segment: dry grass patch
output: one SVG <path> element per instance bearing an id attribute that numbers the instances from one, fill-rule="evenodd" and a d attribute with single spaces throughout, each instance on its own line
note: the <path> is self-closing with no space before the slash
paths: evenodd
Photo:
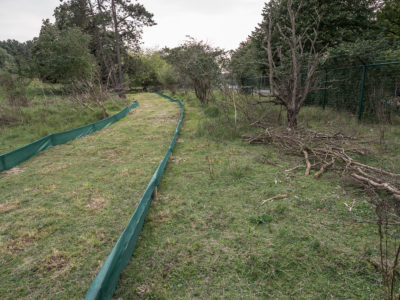
<path id="1" fill-rule="evenodd" d="M 7 176 L 17 175 L 25 171 L 23 170 L 25 169 L 18 167 L 14 167 L 14 168 L 4 171 L 3 174 L 5 174 Z"/>
<path id="2" fill-rule="evenodd" d="M 47 272 L 52 272 L 61 271 L 67 267 L 69 263 L 69 261 L 68 256 L 64 253 L 55 249 L 53 249 L 51 255 L 48 256 L 42 260 L 42 271 Z"/>
<path id="3" fill-rule="evenodd" d="M 29 232 L 24 235 L 14 239 L 9 239 L 7 243 L 6 248 L 9 252 L 16 254 L 24 250 L 37 239 L 37 232 Z"/>
<path id="4" fill-rule="evenodd" d="M 86 205 L 85 204 L 85 208 L 87 208 L 93 210 L 98 210 L 104 208 L 105 205 L 108 201 L 108 199 L 100 196 L 95 196 L 97 197 L 93 197 L 90 202 Z"/>
<path id="5" fill-rule="evenodd" d="M 12 202 L 0 203 L 0 213 L 2 213 L 7 212 L 16 208 L 19 207 L 20 203 L 19 201 L 15 201 L 17 202 Z"/>

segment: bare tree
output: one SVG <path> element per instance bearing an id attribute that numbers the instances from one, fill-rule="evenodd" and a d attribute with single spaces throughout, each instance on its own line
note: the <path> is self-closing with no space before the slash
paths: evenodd
<path id="1" fill-rule="evenodd" d="M 267 53 L 268 61 L 270 87 L 272 94 L 282 105 L 286 107 L 287 112 L 288 128 L 295 128 L 297 125 L 297 116 L 309 93 L 314 90 L 318 89 L 314 84 L 314 76 L 321 60 L 323 51 L 317 51 L 318 32 L 321 16 L 317 11 L 314 17 L 315 20 L 313 28 L 309 26 L 300 31 L 296 23 L 301 7 L 301 2 L 295 10 L 291 0 L 287 0 L 287 12 L 288 22 L 283 18 L 280 17 L 278 7 L 270 6 L 271 10 L 267 11 L 267 21 L 265 25 L 266 39 L 266 46 L 264 47 Z"/>

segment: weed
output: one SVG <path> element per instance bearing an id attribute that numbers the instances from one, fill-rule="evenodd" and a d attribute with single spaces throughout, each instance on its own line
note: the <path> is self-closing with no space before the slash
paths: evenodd
<path id="1" fill-rule="evenodd" d="M 274 221 L 274 219 L 273 217 L 269 215 L 264 213 L 264 214 L 257 215 L 250 217 L 250 222 L 254 224 L 268 224 Z"/>

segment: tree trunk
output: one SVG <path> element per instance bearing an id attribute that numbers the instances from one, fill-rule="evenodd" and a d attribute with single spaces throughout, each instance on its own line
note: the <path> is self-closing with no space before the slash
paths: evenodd
<path id="1" fill-rule="evenodd" d="M 106 56 L 101 38 L 99 29 L 96 23 L 94 23 L 95 37 L 96 37 L 98 46 L 100 51 L 100 55 L 107 72 L 110 74 L 112 71 L 112 62 L 109 64 Z M 88 1 L 89 6 L 92 19 L 95 20 L 95 13 L 91 1 Z M 115 75 L 111 76 L 112 86 L 114 87 L 116 86 Z M 101 8 L 99 2 L 98 1 L 99 8 L 98 8 L 101 12 Z"/>
<path id="2" fill-rule="evenodd" d="M 118 21 L 117 17 L 115 1 L 113 0 L 111 1 L 112 7 L 112 15 L 114 26 L 114 34 L 116 45 L 116 53 L 118 69 L 119 83 L 118 90 L 118 94 L 120 98 L 126 98 L 126 96 L 124 86 L 122 69 L 121 58 L 120 40 L 120 36 L 118 30 Z"/>
<path id="3" fill-rule="evenodd" d="M 297 120 L 298 110 L 290 108 L 287 107 L 287 114 L 288 128 L 292 129 L 296 129 L 297 125 Z"/>
<path id="4" fill-rule="evenodd" d="M 118 88 L 118 84 L 116 74 L 115 75 L 114 63 L 112 59 L 107 54 L 103 46 L 104 57 L 106 62 L 106 66 L 108 64 L 110 69 L 107 71 L 109 71 L 109 75 L 111 79 L 113 88 L 116 89 Z M 103 21 L 101 24 L 102 26 L 104 42 L 106 43 L 107 41 L 107 30 L 105 22 Z M 103 8 L 101 3 L 100 0 L 97 0 L 97 5 L 100 13 L 103 14 Z M 101 39 L 100 36 L 99 39 Z"/>

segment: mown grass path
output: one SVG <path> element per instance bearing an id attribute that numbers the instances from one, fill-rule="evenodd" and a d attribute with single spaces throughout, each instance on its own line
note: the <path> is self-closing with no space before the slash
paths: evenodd
<path id="1" fill-rule="evenodd" d="M 0 173 L 0 299 L 28 298 L 33 299 L 78 299 L 83 298 L 91 282 L 126 225 L 152 175 L 166 151 L 174 132 L 179 116 L 179 106 L 152 94 L 141 94 L 134 97 L 141 105 L 132 111 L 126 118 L 108 128 L 81 139 L 49 149 L 10 171 Z"/>
<path id="2" fill-rule="evenodd" d="M 374 212 L 360 193 L 344 190 L 339 176 L 328 172 L 319 180 L 304 176 L 304 169 L 288 173 L 283 171 L 299 164 L 298 159 L 284 154 L 269 146 L 251 146 L 238 139 L 230 140 L 214 138 L 206 134 L 201 125 L 207 117 L 194 101 L 185 101 L 185 117 L 180 137 L 173 152 L 173 158 L 168 167 L 160 186 L 159 195 L 153 202 L 139 242 L 130 263 L 123 273 L 115 294 L 114 299 L 376 299 L 381 297 L 380 275 L 368 261 L 376 260 L 379 240 L 374 225 L 353 221 L 360 216 L 372 220 Z M 271 201 L 262 205 L 263 200 L 282 193 L 290 193 L 289 198 Z"/>

